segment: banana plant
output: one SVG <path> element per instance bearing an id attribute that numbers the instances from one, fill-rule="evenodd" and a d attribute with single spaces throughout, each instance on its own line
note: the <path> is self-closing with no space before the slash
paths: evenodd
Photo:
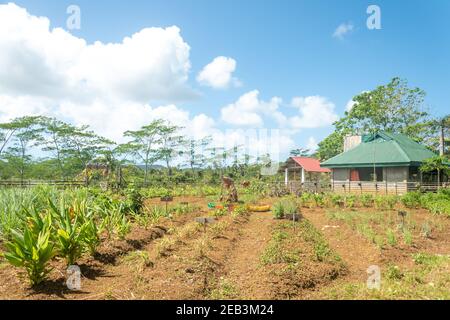
<path id="1" fill-rule="evenodd" d="M 47 275 L 50 270 L 47 267 L 48 262 L 54 257 L 55 253 L 54 246 L 50 238 L 51 234 L 52 224 L 50 213 L 42 217 L 34 211 L 33 216 L 29 217 L 28 222 L 24 227 L 24 232 L 11 230 L 11 240 L 5 244 L 6 250 L 4 256 L 8 262 L 17 267 L 22 267 L 26 270 L 31 285 L 34 286 L 45 280 Z"/>

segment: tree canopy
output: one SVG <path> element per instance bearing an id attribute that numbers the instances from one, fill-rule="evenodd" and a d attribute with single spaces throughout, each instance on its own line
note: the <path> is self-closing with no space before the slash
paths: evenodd
<path id="1" fill-rule="evenodd" d="M 350 110 L 346 111 L 344 116 L 334 123 L 335 131 L 320 143 L 317 153 L 318 157 L 322 160 L 328 159 L 342 152 L 344 136 L 348 135 L 374 133 L 380 131 L 386 131 L 396 133 L 402 133 L 409 136 L 419 142 L 423 142 L 431 146 L 431 141 L 436 135 L 436 131 L 433 120 L 427 111 L 424 101 L 425 97 L 425 92 L 419 88 L 409 87 L 406 80 L 398 78 L 393 78 L 388 84 L 379 86 L 373 90 L 361 93 L 353 98 L 354 104 Z"/>

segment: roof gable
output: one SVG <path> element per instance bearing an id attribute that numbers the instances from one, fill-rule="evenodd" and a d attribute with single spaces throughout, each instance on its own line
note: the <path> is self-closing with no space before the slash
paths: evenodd
<path id="1" fill-rule="evenodd" d="M 303 157 L 293 157 L 289 158 L 292 159 L 295 163 L 299 165 L 308 172 L 330 172 L 330 169 L 326 168 L 322 168 L 319 160 L 313 158 Z"/>
<path id="2" fill-rule="evenodd" d="M 381 132 L 376 134 L 364 136 L 361 144 L 352 149 L 338 155 L 322 163 L 323 167 L 344 167 L 357 166 L 366 167 L 375 165 L 384 166 L 395 166 L 408 165 L 420 163 L 426 159 L 433 157 L 435 154 L 422 145 L 403 134 L 394 134 L 386 132 Z"/>

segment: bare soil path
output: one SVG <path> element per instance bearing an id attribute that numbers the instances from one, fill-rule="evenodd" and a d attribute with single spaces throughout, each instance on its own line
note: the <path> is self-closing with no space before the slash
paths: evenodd
<path id="1" fill-rule="evenodd" d="M 238 297 L 242 299 L 263 299 L 267 298 L 269 294 L 266 290 L 270 287 L 267 282 L 269 281 L 260 267 L 260 257 L 271 237 L 271 227 L 274 223 L 272 212 L 265 212 L 263 213 L 252 213 L 249 220 L 241 230 L 241 235 L 231 255 L 227 261 L 224 269 L 225 277 L 228 280 L 235 286 L 238 292 Z"/>

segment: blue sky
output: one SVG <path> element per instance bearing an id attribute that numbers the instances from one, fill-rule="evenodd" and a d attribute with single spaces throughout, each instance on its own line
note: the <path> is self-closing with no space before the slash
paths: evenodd
<path id="1" fill-rule="evenodd" d="M 256 1 L 252 0 L 238 1 L 67 1 L 34 0 L 14 2 L 34 16 L 46 16 L 51 22 L 51 27 L 61 27 L 66 29 L 66 8 L 71 4 L 77 4 L 81 10 L 81 29 L 69 31 L 74 37 L 85 39 L 89 45 L 96 41 L 117 43 L 147 27 L 179 27 L 182 40 L 190 46 L 189 59 L 191 66 L 186 84 L 198 96 L 187 99 L 150 99 L 150 105 L 175 103 L 178 108 L 188 111 L 191 117 L 202 113 L 215 120 L 215 127 L 223 130 L 237 125 L 221 120 L 222 108 L 237 101 L 241 96 L 258 89 L 260 100 L 268 102 L 275 96 L 283 100 L 277 103 L 278 110 L 287 117 L 295 116 L 299 111 L 290 102 L 295 97 L 319 96 L 334 105 L 333 113 L 341 117 L 352 97 L 360 92 L 388 82 L 392 77 L 399 76 L 407 79 L 412 86 L 418 86 L 427 92 L 426 102 L 432 114 L 438 116 L 448 113 L 450 96 L 450 1 L 425 1 Z M 199 84 L 196 78 L 200 71 L 215 58 L 220 56 L 231 58 L 237 63 L 231 77 L 240 83 L 219 89 Z M 312 139 L 318 142 L 332 132 L 333 127 L 326 122 L 312 126 L 301 126 L 289 134 L 297 147 L 306 146 Z M 370 4 L 377 4 L 381 10 L 382 30 L 369 30 L 366 26 L 367 15 L 366 10 Z M 352 30 L 339 38 L 332 35 L 340 24 L 352 25 Z M 275 128 L 279 126 L 275 120 L 266 114 L 264 118 L 264 128 Z"/>

